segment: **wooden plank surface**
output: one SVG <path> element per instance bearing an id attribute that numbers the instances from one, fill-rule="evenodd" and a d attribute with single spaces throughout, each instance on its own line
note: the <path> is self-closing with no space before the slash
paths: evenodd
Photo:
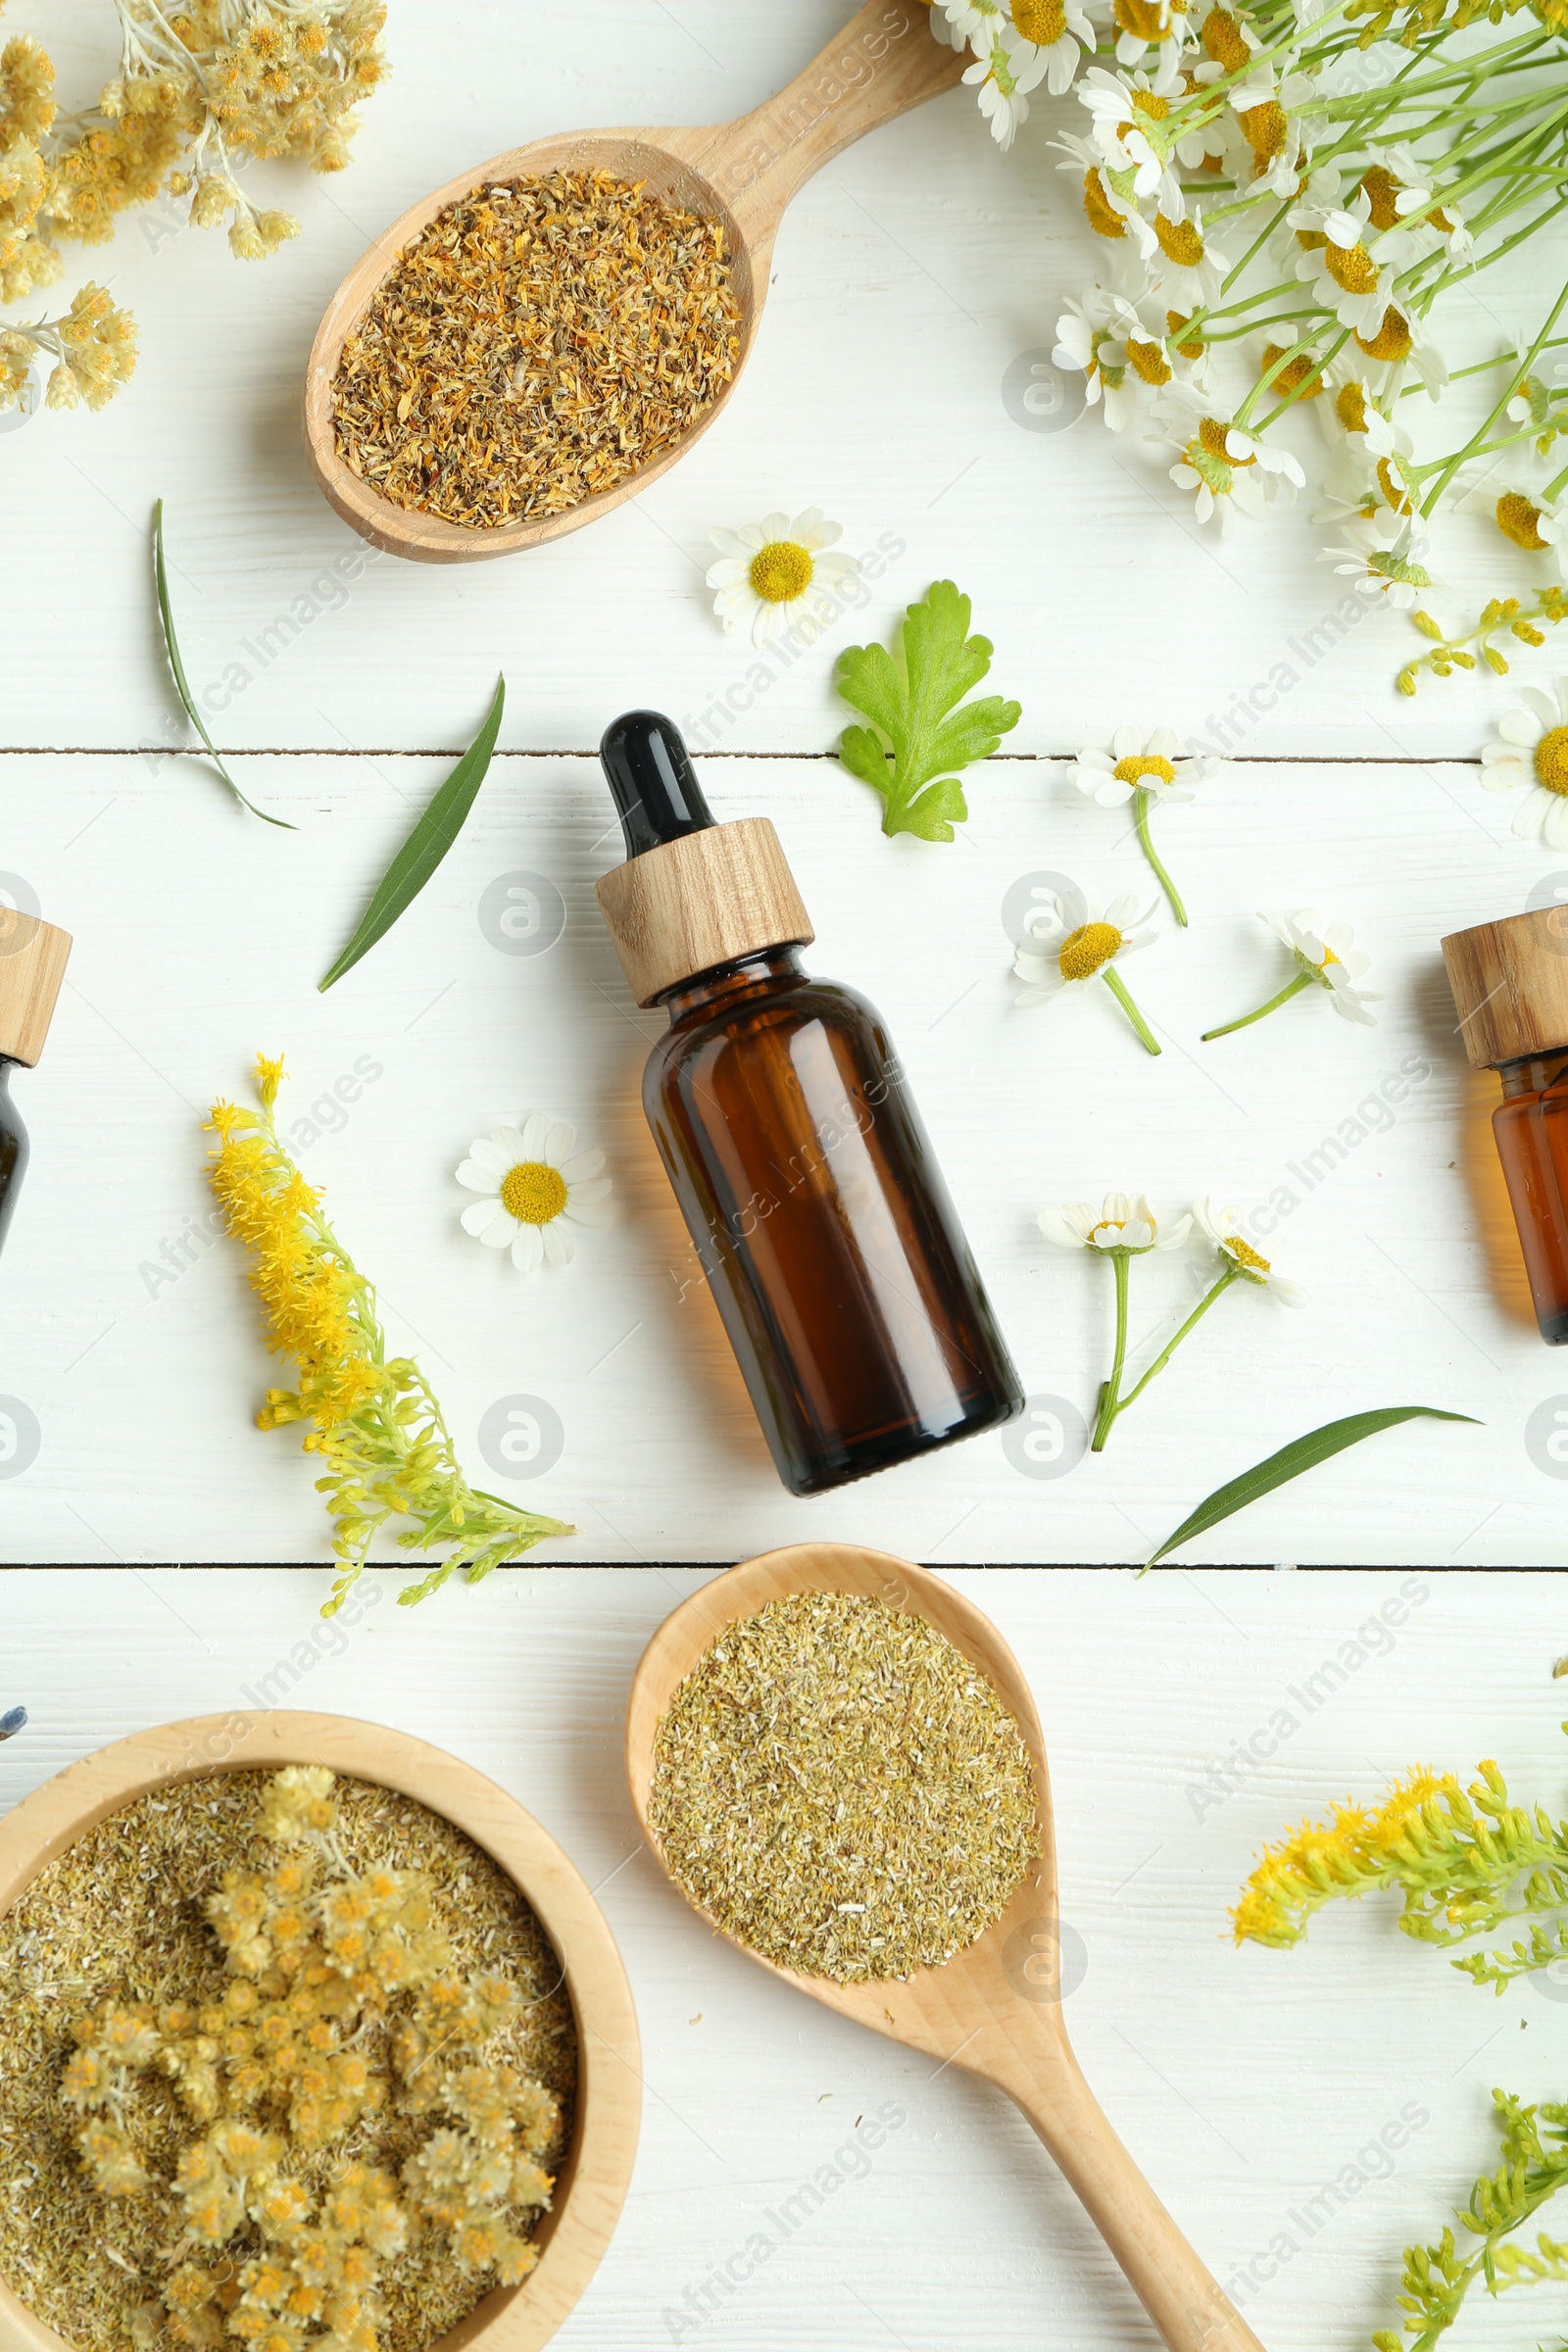
<path id="1" fill-rule="evenodd" d="M 1326 1915 L 1295 1954 L 1230 1948 L 1225 1914 L 1260 1841 L 1350 1790 L 1366 1795 L 1417 1757 L 1463 1771 L 1495 1752 L 1519 1794 L 1560 1806 L 1565 1774 L 1561 1689 L 1549 1680 L 1564 1629 L 1554 1579 L 1504 1573 L 1123 1577 L 957 1572 L 952 1581 L 997 1622 L 1033 1687 L 1051 1754 L 1064 1919 L 1079 1975 L 1066 2019 L 1086 2074 L 1135 2157 L 1271 2352 L 1352 2352 L 1394 2321 L 1398 2248 L 1437 2231 L 1492 2149 L 1491 2086 L 1560 2097 L 1568 2055 L 1562 1989 L 1542 1979 L 1496 2002 L 1397 1933 L 1388 1908 L 1370 1903 Z M 624 1694 L 643 1643 L 701 1575 L 636 1569 L 523 1573 L 445 1594 L 411 1620 L 381 1596 L 348 1628 L 318 1623 L 316 1579 L 300 1571 L 0 1574 L 0 1705 L 29 1704 L 30 1727 L 0 1750 L 0 1806 L 104 1740 L 199 1711 L 308 1706 L 382 1720 L 452 1750 L 506 1786 L 558 1840 L 598 1892 L 632 1977 L 645 2052 L 645 2128 L 630 2201 L 605 2266 L 559 2340 L 575 2352 L 652 2352 L 674 2341 L 773 2352 L 1060 2344 L 1081 2352 L 1153 2352 L 1154 2337 L 1050 2160 L 1001 2097 L 808 2003 L 705 1931 L 641 1848 L 618 1761 Z M 1550 2328 L 1544 2305 L 1477 2337 L 1513 2346 Z M 709 2282 L 761 2231 L 777 2243 L 725 2290 Z M 852 2144 L 857 2119 L 894 2116 L 864 2164 Z M 829 2166 L 841 2180 L 793 2205 Z"/>

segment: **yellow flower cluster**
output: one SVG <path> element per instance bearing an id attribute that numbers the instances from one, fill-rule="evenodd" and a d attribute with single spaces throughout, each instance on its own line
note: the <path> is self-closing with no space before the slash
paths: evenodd
<path id="1" fill-rule="evenodd" d="M 309 1421 L 304 1448 L 323 1458 L 324 1475 L 317 1482 L 335 1523 L 334 1550 L 344 1569 L 322 1613 L 334 1614 L 363 1567 L 374 1538 L 390 1519 L 405 1515 L 416 1523 L 397 1539 L 404 1548 L 426 1550 L 445 1542 L 456 1548 L 399 1600 L 409 1605 L 435 1590 L 460 1566 L 473 1582 L 544 1538 L 572 1532 L 561 1522 L 518 1510 L 469 1488 L 459 1467 L 438 1403 L 414 1360 L 387 1359 L 372 1290 L 321 1215 L 321 1194 L 307 1183 L 279 1140 L 273 1115 L 283 1059 L 260 1056 L 255 1068 L 262 1115 L 219 1102 L 207 1122 L 220 1139 L 210 1177 L 231 1233 L 253 1252 L 252 1286 L 267 1315 L 270 1348 L 297 1366 L 297 1389 L 270 1389 L 257 1424 L 265 1430 Z"/>
<path id="2" fill-rule="evenodd" d="M 1568 1822 L 1554 1821 L 1543 1806 L 1517 1806 L 1495 1762 L 1480 1764 L 1477 1779 L 1464 1789 L 1455 1777 L 1418 1768 L 1393 1787 L 1379 1806 L 1338 1805 L 1327 1823 L 1306 1823 L 1263 1855 L 1232 1916 L 1236 1937 L 1285 1949 L 1300 1940 L 1311 1915 L 1327 1901 L 1391 1888 L 1404 1897 L 1398 1927 L 1413 1938 L 1446 1948 L 1494 1934 L 1508 1922 L 1527 1923 L 1527 1934 L 1501 1949 L 1469 1951 L 1451 1964 L 1479 1984 L 1493 1984 L 1499 1994 L 1511 1981 L 1568 1959 Z"/>
<path id="3" fill-rule="evenodd" d="M 106 242 L 123 210 L 164 192 L 191 197 L 190 220 L 201 227 L 229 221 L 228 242 L 239 259 L 262 259 L 299 231 L 292 215 L 252 206 L 233 174 L 250 162 L 287 156 L 326 172 L 344 168 L 358 119 L 353 109 L 383 77 L 383 0 L 199 0 L 169 13 L 155 0 L 115 0 L 122 31 L 122 69 L 86 116 L 57 117 L 54 64 L 34 38 L 19 35 L 0 49 L 0 301 L 15 302 L 62 276 L 61 242 Z M 49 351 L 59 362 L 48 389 L 51 405 L 99 407 L 129 377 L 135 359 L 134 327 L 97 288 L 87 287 L 64 320 L 28 322 L 0 339 L 0 409 L 14 404 L 35 351 Z M 79 308 L 86 297 L 96 306 L 88 322 Z"/>
<path id="4" fill-rule="evenodd" d="M 440 2229 L 459 2271 L 516 2283 L 537 2258 L 513 2217 L 548 2208 L 554 2182 L 536 2161 L 560 2128 L 555 2098 L 493 2049 L 522 2015 L 522 1996 L 513 1980 L 488 1973 L 471 1982 L 456 1974 L 452 1947 L 431 1924 L 431 1889 L 424 1875 L 386 1866 L 351 1869 L 336 1843 L 335 1777 L 323 1767 L 290 1767 L 270 1780 L 258 1810 L 257 1833 L 280 1850 L 266 1873 L 227 1872 L 204 1905 L 231 1980 L 220 2001 L 147 2006 L 113 1996 L 76 2024 L 60 2095 L 85 2119 L 76 2139 L 83 2165 L 104 2196 L 132 2198 L 158 2189 L 133 2141 L 137 2085 L 155 2069 L 171 2080 L 201 2134 L 181 2149 L 166 2190 L 182 2226 L 161 2301 L 138 2315 L 135 2343 L 215 2352 L 237 2341 L 257 2352 L 377 2352 L 378 2281 L 419 2229 Z M 317 2181 L 312 2162 L 388 2107 L 437 2126 L 405 2162 L 401 2179 L 367 2162 L 337 2163 Z"/>

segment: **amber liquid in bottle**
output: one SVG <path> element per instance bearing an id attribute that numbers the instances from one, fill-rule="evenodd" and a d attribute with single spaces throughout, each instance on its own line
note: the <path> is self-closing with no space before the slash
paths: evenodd
<path id="1" fill-rule="evenodd" d="M 28 1157 L 28 1144 L 25 1130 L 9 1095 L 9 1077 L 15 1062 L 0 1054 L 0 1249 L 3 1249 Z"/>
<path id="2" fill-rule="evenodd" d="M 1541 1335 L 1551 1346 L 1568 1342 L 1568 1054 L 1567 1051 L 1547 1057 L 1524 1058 L 1499 1066 L 1504 1099 L 1494 1113 L 1494 1132 L 1515 1218 Z"/>
<path id="3" fill-rule="evenodd" d="M 647 1063 L 642 1097 L 651 1127 L 781 1479 L 798 1495 L 822 1492 L 1006 1422 L 1023 1408 L 1024 1396 L 885 1025 L 856 990 L 808 975 L 795 949 L 780 946 L 697 974 L 661 998 L 670 1026 Z M 711 823 L 676 730 L 653 713 L 637 713 L 609 731 L 604 755 L 633 853 Z M 657 730 L 658 773 L 651 773 L 636 727 Z"/>

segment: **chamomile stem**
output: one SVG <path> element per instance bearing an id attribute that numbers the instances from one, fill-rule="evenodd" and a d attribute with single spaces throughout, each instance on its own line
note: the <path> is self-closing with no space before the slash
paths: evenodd
<path id="1" fill-rule="evenodd" d="M 1151 1031 L 1120 977 L 1113 967 L 1108 964 L 1103 968 L 1103 977 L 1107 986 L 1122 1007 L 1141 1042 L 1152 1055 L 1159 1055 L 1162 1050 Z"/>
<path id="2" fill-rule="evenodd" d="M 1225 1269 L 1212 1287 L 1178 1330 L 1165 1348 L 1117 1405 L 1112 1420 L 1135 1402 L 1153 1378 L 1165 1367 L 1176 1348 L 1191 1332 L 1219 1297 L 1240 1277 L 1241 1269 L 1233 1260 L 1228 1260 Z"/>
<path id="3" fill-rule="evenodd" d="M 1115 1345 L 1111 1372 L 1101 1393 L 1100 1407 L 1091 1450 L 1102 1451 L 1118 1409 L 1119 1386 L 1125 1360 L 1127 1337 L 1130 1252 L 1118 1249 L 1112 1255 L 1115 1289 Z"/>
<path id="4" fill-rule="evenodd" d="M 1152 797 L 1147 789 L 1140 789 L 1135 796 L 1135 821 L 1139 839 L 1148 859 L 1166 895 L 1178 924 L 1188 928 L 1189 919 L 1179 893 L 1153 847 L 1149 822 L 1149 808 Z"/>
<path id="5" fill-rule="evenodd" d="M 1201 1042 L 1208 1042 L 1257 1021 L 1283 1004 L 1313 982 L 1314 974 L 1303 971 L 1298 973 L 1279 993 L 1253 1011 L 1202 1034 Z"/>

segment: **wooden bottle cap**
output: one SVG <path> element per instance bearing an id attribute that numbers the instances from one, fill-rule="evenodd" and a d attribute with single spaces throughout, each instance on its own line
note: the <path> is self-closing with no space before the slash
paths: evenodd
<path id="1" fill-rule="evenodd" d="M 1468 1057 L 1478 1069 L 1568 1048 L 1568 906 L 1552 906 L 1476 926 L 1443 939 L 1442 950 Z"/>
<path id="2" fill-rule="evenodd" d="M 0 906 L 0 1054 L 31 1068 L 41 1055 L 73 943 L 68 934 L 21 910 Z"/>
<path id="3" fill-rule="evenodd" d="M 815 935 L 770 820 L 759 816 L 710 826 L 645 851 L 608 873 L 596 886 L 600 904 L 637 1003 L 646 1007 L 672 989 L 712 968 L 771 949 L 809 943 Z"/>

